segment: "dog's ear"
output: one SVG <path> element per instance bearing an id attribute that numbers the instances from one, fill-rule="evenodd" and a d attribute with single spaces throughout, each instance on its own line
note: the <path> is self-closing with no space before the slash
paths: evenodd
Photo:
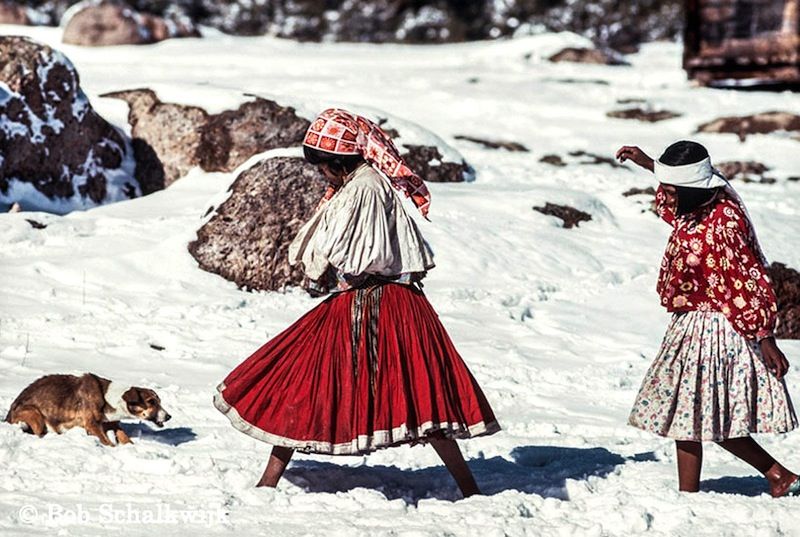
<path id="1" fill-rule="evenodd" d="M 122 398 L 129 407 L 138 407 L 140 408 L 144 406 L 142 397 L 139 389 L 135 388 L 131 388 L 123 393 Z"/>

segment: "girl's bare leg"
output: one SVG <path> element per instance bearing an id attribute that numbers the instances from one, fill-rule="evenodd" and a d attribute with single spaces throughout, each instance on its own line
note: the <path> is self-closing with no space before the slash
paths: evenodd
<path id="1" fill-rule="evenodd" d="M 685 492 L 695 492 L 699 491 L 700 480 L 703 458 L 703 448 L 701 442 L 687 441 L 676 441 L 678 471 L 679 485 L 679 490 Z"/>
<path id="2" fill-rule="evenodd" d="M 455 440 L 449 439 L 440 434 L 430 438 L 430 443 L 433 447 L 453 477 L 465 498 L 480 493 L 479 489 L 472 473 L 467 465 L 459 448 Z"/>
<path id="3" fill-rule="evenodd" d="M 268 487 L 275 488 L 283 473 L 292 455 L 294 450 L 289 448 L 274 445 L 267 465 L 260 480 L 255 487 Z"/>
<path id="4" fill-rule="evenodd" d="M 748 463 L 765 476 L 770 485 L 771 495 L 775 497 L 783 496 L 793 482 L 797 480 L 798 476 L 788 470 L 779 463 L 751 437 L 744 437 L 725 440 L 717 443 L 722 447 L 740 459 Z"/>

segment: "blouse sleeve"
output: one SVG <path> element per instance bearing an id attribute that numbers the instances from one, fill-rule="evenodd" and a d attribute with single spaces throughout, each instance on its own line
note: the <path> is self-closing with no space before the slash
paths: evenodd
<path id="1" fill-rule="evenodd" d="M 719 309 L 738 332 L 747 338 L 760 340 L 773 335 L 777 317 L 777 306 L 775 294 L 765 269 L 748 241 L 750 235 L 748 219 L 733 208 L 726 207 L 720 220 L 715 224 L 714 237 L 717 246 L 715 258 L 720 279 L 717 296 Z"/>
<path id="2" fill-rule="evenodd" d="M 660 185 L 656 192 L 656 203 L 655 210 L 659 217 L 672 226 L 674 226 L 675 220 L 675 215 L 674 208 L 667 204 L 667 197 L 662 185 Z"/>

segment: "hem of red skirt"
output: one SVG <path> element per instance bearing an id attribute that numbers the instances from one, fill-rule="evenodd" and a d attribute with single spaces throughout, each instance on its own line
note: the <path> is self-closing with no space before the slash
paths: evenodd
<path id="1" fill-rule="evenodd" d="M 424 443 L 428 441 L 428 436 L 436 432 L 440 432 L 450 439 L 464 439 L 494 434 L 502 429 L 496 420 L 487 423 L 483 421 L 465 427 L 461 424 L 456 422 L 437 423 L 429 421 L 417 427 L 409 428 L 405 423 L 390 430 L 375 431 L 370 435 L 360 435 L 349 442 L 339 443 L 288 438 L 265 431 L 242 418 L 234 407 L 226 402 L 221 392 L 225 389 L 225 384 L 220 384 L 214 397 L 214 406 L 229 419 L 234 428 L 256 439 L 273 445 L 285 447 L 308 453 L 314 453 L 332 455 L 359 455 L 369 453 L 380 449 L 408 443 Z"/>

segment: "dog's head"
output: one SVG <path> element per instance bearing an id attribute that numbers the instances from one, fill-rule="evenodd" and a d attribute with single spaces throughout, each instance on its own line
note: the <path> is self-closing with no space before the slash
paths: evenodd
<path id="1" fill-rule="evenodd" d="M 130 414 L 143 420 L 150 421 L 160 427 L 164 427 L 164 422 L 168 421 L 171 417 L 161 406 L 160 398 L 153 390 L 139 387 L 132 387 L 123 393 L 122 398 L 127 405 L 127 409 Z"/>

